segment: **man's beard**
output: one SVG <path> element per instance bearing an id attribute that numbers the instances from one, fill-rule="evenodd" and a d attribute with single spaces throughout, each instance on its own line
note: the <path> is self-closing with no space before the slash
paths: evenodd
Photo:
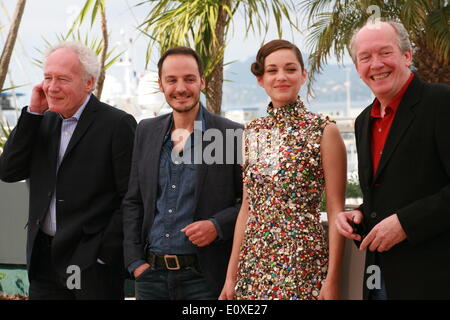
<path id="1" fill-rule="evenodd" d="M 200 97 L 193 105 L 188 107 L 189 108 L 183 109 L 178 109 L 173 106 L 169 104 L 169 105 L 173 110 L 174 111 L 180 113 L 185 113 L 189 112 L 194 109 L 197 105 L 198 103 L 199 105 Z"/>

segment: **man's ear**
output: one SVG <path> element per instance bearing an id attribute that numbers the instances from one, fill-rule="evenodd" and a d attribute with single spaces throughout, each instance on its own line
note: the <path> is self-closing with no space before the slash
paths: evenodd
<path id="1" fill-rule="evenodd" d="M 158 79 L 158 83 L 160 92 L 164 93 L 164 90 L 162 84 L 161 79 Z"/>
<path id="2" fill-rule="evenodd" d="M 200 79 L 201 85 L 200 90 L 204 90 L 206 86 L 206 82 L 204 76 L 201 76 Z"/>
<path id="3" fill-rule="evenodd" d="M 94 77 L 90 76 L 89 76 L 88 80 L 86 82 L 86 91 L 90 93 L 91 92 L 92 92 L 95 86 L 95 82 Z"/>
<path id="4" fill-rule="evenodd" d="M 403 53 L 404 57 L 405 56 L 408 68 L 409 67 L 410 67 L 412 63 L 413 58 L 412 49 L 410 49 Z"/>

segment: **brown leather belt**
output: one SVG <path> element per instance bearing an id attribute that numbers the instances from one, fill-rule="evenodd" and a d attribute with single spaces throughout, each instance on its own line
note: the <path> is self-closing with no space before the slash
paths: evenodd
<path id="1" fill-rule="evenodd" d="M 151 268 L 155 269 L 155 268 L 163 266 L 168 270 L 179 270 L 185 268 L 190 267 L 197 263 L 197 255 L 160 255 L 150 252 L 149 252 L 147 256 L 147 261 Z"/>

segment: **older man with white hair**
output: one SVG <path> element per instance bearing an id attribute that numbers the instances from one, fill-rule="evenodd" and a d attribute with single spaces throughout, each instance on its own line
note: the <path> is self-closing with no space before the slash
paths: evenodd
<path id="1" fill-rule="evenodd" d="M 30 187 L 30 202 L 28 223 L 27 260 L 30 284 L 30 299 L 124 299 L 124 288 L 122 215 L 121 203 L 127 189 L 136 121 L 131 115 L 101 102 L 92 94 L 100 69 L 97 57 L 88 47 L 76 42 L 66 42 L 49 49 L 44 66 L 44 80 L 33 88 L 30 104 L 23 109 L 17 125 L 11 134 L 0 157 L 0 178 L 7 183 L 29 179 Z"/>
<path id="2" fill-rule="evenodd" d="M 426 83 L 409 70 L 414 58 L 407 32 L 402 24 L 392 21 L 379 21 L 375 23 L 370 22 L 355 32 L 351 42 L 352 57 L 359 75 L 376 97 L 373 102 L 357 117 L 355 124 L 355 131 L 358 154 L 359 177 L 364 200 L 359 209 L 340 213 L 337 220 L 338 229 L 342 235 L 359 242 L 361 251 L 367 249 L 364 288 L 364 298 L 377 300 L 394 299 L 450 299 L 450 127 L 448 123 L 450 116 L 450 87 L 446 85 Z"/>

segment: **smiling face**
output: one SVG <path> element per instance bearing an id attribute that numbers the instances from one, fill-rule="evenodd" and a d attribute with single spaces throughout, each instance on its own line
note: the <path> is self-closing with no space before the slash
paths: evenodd
<path id="1" fill-rule="evenodd" d="M 88 95 L 92 90 L 94 83 L 93 77 L 86 76 L 84 69 L 77 55 L 73 50 L 65 48 L 60 48 L 51 53 L 46 60 L 44 68 L 44 74 L 43 89 L 49 106 L 49 110 L 61 114 L 64 118 L 68 118 L 72 116 L 84 102 Z"/>
<path id="2" fill-rule="evenodd" d="M 258 76 L 257 79 L 260 86 L 264 88 L 267 93 L 270 97 L 274 107 L 280 107 L 291 103 L 295 101 L 297 97 L 301 87 L 306 81 L 307 74 L 306 70 L 302 70 L 300 63 L 294 51 L 290 49 L 281 49 L 271 53 L 265 58 L 264 65 L 264 72 L 262 76 Z"/>
<path id="3" fill-rule="evenodd" d="M 198 105 L 199 105 L 200 93 L 205 87 L 205 79 L 200 75 L 196 60 L 191 55 L 177 54 L 166 56 L 161 68 L 161 78 L 158 80 L 161 92 L 163 92 L 167 102 L 175 112 L 188 112 L 192 110 L 197 110 Z"/>
<path id="4" fill-rule="evenodd" d="M 400 90 L 407 80 L 411 73 L 409 69 L 412 59 L 412 51 L 401 52 L 397 35 L 394 28 L 386 23 L 379 23 L 378 25 L 372 26 L 367 26 L 361 29 L 356 36 L 355 41 L 355 46 L 356 68 L 361 78 L 367 85 L 378 99 L 384 105 L 388 104 Z"/>

